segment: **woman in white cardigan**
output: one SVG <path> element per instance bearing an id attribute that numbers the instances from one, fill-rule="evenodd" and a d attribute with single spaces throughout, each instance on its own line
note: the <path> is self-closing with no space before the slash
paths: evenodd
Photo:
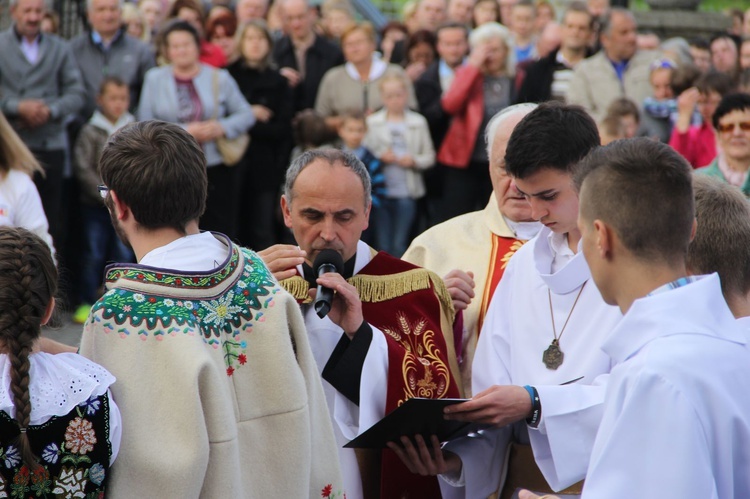
<path id="1" fill-rule="evenodd" d="M 248 131 L 255 121 L 251 108 L 228 72 L 199 63 L 200 39 L 196 30 L 189 24 L 183 21 L 177 21 L 167 25 L 162 34 L 162 50 L 171 64 L 149 70 L 144 79 L 138 110 L 139 121 L 155 119 L 180 124 L 200 143 L 206 155 L 209 189 L 205 212 L 200 222 L 203 229 L 220 232 L 234 239 L 237 232 L 237 216 L 240 192 L 239 187 L 240 170 L 224 165 L 215 140 L 221 137 L 232 139 Z"/>

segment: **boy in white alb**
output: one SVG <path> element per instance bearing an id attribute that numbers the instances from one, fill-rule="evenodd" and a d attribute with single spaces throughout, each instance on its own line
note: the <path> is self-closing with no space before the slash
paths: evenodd
<path id="1" fill-rule="evenodd" d="M 485 498 L 503 485 L 500 497 L 510 497 L 520 487 L 546 493 L 556 490 L 571 496 L 580 494 L 590 452 L 599 423 L 604 392 L 602 384 L 612 362 L 597 346 L 622 317 L 618 309 L 606 305 L 590 279 L 590 272 L 579 250 L 580 233 L 577 228 L 578 198 L 571 179 L 578 162 L 599 143 L 595 122 L 579 107 L 547 102 L 528 114 L 513 130 L 505 155 L 506 169 L 531 204 L 532 217 L 545 225 L 538 236 L 518 250 L 511 259 L 493 297 L 477 346 L 472 371 L 473 400 L 447 408 L 448 417 L 503 427 L 448 443 L 436 463 L 415 459 L 418 451 L 405 442 L 403 456 L 415 472 L 440 473 L 443 497 Z"/>
<path id="2" fill-rule="evenodd" d="M 723 298 L 718 274 L 687 278 L 686 259 L 691 234 L 695 229 L 691 168 L 684 158 L 666 145 L 646 139 L 619 141 L 596 151 L 585 160 L 576 178 L 581 198 L 579 222 L 585 255 L 594 279 L 607 303 L 618 305 L 625 317 L 609 335 L 601 348 L 616 362 L 609 377 L 602 421 L 591 456 L 583 497 L 634 498 L 692 497 L 729 499 L 750 497 L 750 398 L 742 396 L 750 375 L 750 353 L 744 335 Z"/>

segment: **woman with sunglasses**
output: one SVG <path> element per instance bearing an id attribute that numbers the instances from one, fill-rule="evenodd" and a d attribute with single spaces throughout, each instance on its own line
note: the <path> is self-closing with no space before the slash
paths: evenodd
<path id="1" fill-rule="evenodd" d="M 735 93 L 723 97 L 713 114 L 712 121 L 716 134 L 717 144 L 719 152 L 712 162 L 707 166 L 697 170 L 697 173 L 708 175 L 718 178 L 741 189 L 746 197 L 750 197 L 750 95 L 742 93 Z"/>

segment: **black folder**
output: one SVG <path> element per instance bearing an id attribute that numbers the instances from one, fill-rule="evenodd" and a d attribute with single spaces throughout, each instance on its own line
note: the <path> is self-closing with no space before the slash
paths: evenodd
<path id="1" fill-rule="evenodd" d="M 449 441 L 487 426 L 459 421 L 446 420 L 443 416 L 443 410 L 446 406 L 464 402 L 469 399 L 439 399 L 411 398 L 344 446 L 348 448 L 373 448 L 378 449 L 387 447 L 387 442 L 393 441 L 398 442 L 401 436 L 412 436 L 420 433 L 428 443 L 431 435 L 436 435 L 441 442 Z"/>

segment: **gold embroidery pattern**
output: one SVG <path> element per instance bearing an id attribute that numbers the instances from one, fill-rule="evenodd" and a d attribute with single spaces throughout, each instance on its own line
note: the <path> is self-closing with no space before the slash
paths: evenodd
<path id="1" fill-rule="evenodd" d="M 504 269 L 506 268 L 508 263 L 511 258 L 515 253 L 517 251 L 523 246 L 524 242 L 520 241 L 515 241 L 511 246 L 508 252 L 503 256 L 501 260 L 502 264 L 501 268 Z"/>
<path id="2" fill-rule="evenodd" d="M 406 351 L 402 364 L 402 371 L 404 383 L 404 398 L 398 401 L 399 406 L 408 399 L 416 397 L 439 399 L 445 397 L 451 380 L 449 368 L 441 358 L 442 353 L 435 343 L 435 331 L 426 328 L 427 323 L 425 319 L 421 319 L 415 324 L 410 324 L 403 312 L 397 314 L 398 330 L 387 327 L 383 329 L 384 333 L 400 343 Z"/>

